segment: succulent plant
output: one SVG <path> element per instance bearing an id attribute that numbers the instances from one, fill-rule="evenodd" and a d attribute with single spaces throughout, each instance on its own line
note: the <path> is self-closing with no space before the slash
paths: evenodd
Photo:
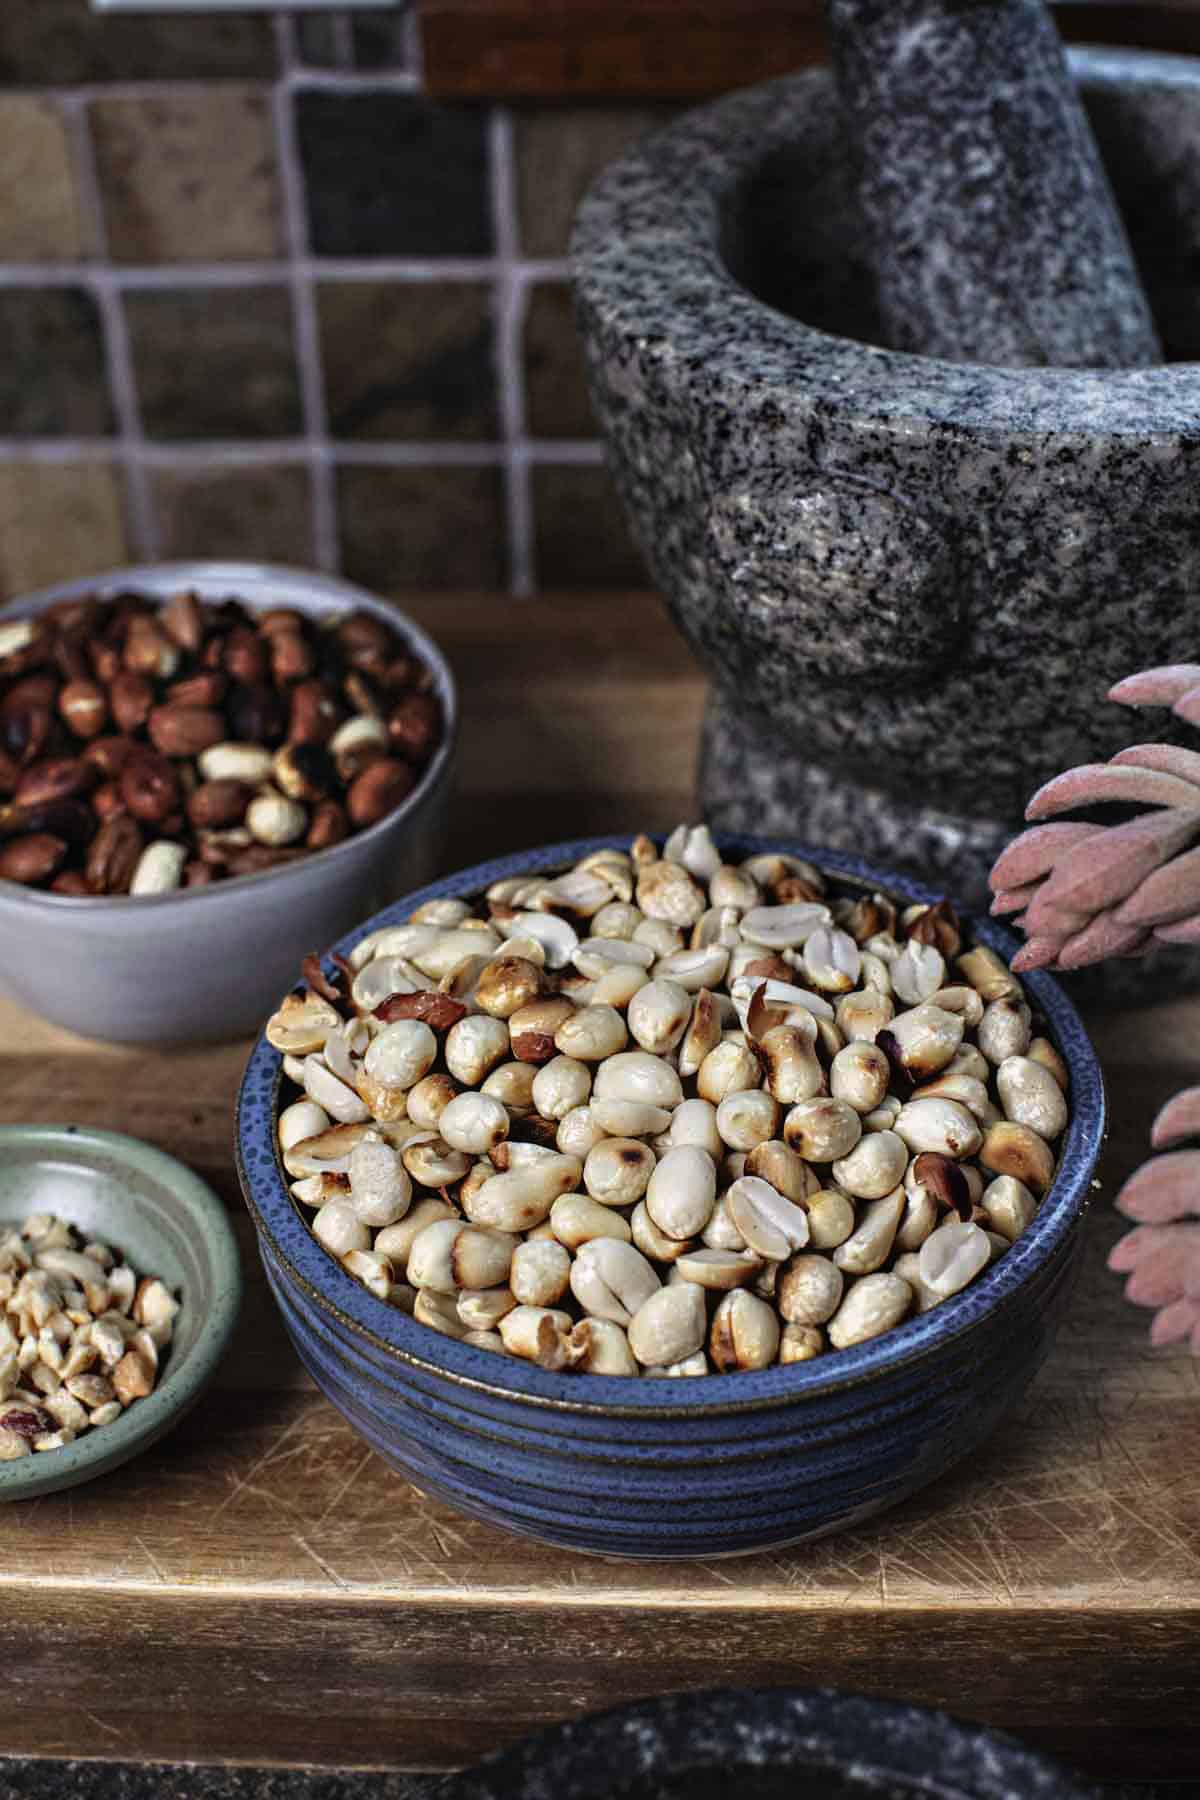
<path id="1" fill-rule="evenodd" d="M 1016 972 L 1046 967 L 1070 971 L 1111 958 L 1142 955 L 1156 944 L 1200 944 L 1200 754 L 1184 747 L 1154 743 L 1130 746 L 1104 764 L 1083 765 L 1056 777 L 1034 793 L 1025 814 L 1034 823 L 1001 854 L 991 873 L 993 914 L 1010 914 L 1026 931 L 1026 942 L 1011 964 Z M 1200 1086 L 1181 1091 L 1160 1110 L 1151 1132 L 1154 1155 L 1129 1177 L 1115 1200 L 1118 1210 L 1138 1223 L 1111 1251 L 1108 1267 L 1127 1276 L 1127 1299 L 1155 1310 L 1150 1342 L 1159 1345 L 1189 1339 L 1192 1353 L 1200 1358 L 1200 1149 L 1180 1147 L 1200 1136 Z M 1185 722 L 1200 725 L 1200 665 L 1180 664 L 1144 671 L 1115 684 L 1107 698 L 1121 704 L 1167 706 Z M 1061 814 L 1110 803 L 1146 809 L 1113 824 L 1057 818 Z"/>

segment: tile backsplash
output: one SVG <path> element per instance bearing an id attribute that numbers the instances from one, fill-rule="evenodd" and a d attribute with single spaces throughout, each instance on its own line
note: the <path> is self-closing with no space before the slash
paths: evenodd
<path id="1" fill-rule="evenodd" d="M 423 93 L 418 22 L 406 10 L 285 14 L 95 16 L 83 0 L 2 0 L 0 33 L 0 597 L 128 559 L 242 555 L 314 564 L 395 594 L 414 587 L 551 588 L 641 584 L 645 579 L 606 476 L 575 340 L 565 257 L 572 212 L 592 173 L 671 111 L 666 106 L 444 104 Z"/>

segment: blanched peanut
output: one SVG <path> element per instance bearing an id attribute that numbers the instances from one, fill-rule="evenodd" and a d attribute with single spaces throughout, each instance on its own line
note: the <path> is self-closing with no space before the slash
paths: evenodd
<path id="1" fill-rule="evenodd" d="M 632 1234 L 630 1225 L 620 1213 L 582 1194 L 574 1193 L 560 1196 L 551 1207 L 549 1224 L 560 1244 L 573 1252 L 595 1237 L 611 1237 L 630 1242 Z"/>
<path id="2" fill-rule="evenodd" d="M 1063 1092 L 1051 1070 L 1028 1056 L 1014 1055 L 1000 1063 L 996 1076 L 996 1083 L 1004 1113 L 1010 1121 L 1029 1127 L 1045 1140 L 1052 1141 L 1061 1135 L 1067 1124 L 1067 1106 Z"/>
<path id="3" fill-rule="evenodd" d="M 709 1354 L 719 1371 L 764 1369 L 774 1361 L 779 1345 L 781 1326 L 775 1310 L 765 1301 L 739 1288 L 727 1294 L 719 1303 L 714 1314 L 709 1335 Z"/>
<path id="4" fill-rule="evenodd" d="M 913 1304 L 913 1291 L 900 1277 L 887 1273 L 875 1273 L 864 1276 L 853 1284 L 826 1328 L 829 1341 L 838 1349 L 847 1348 L 875 1337 L 899 1324 Z"/>
<path id="5" fill-rule="evenodd" d="M 875 1199 L 891 1192 L 902 1179 L 908 1162 L 907 1149 L 903 1141 L 894 1131 L 886 1130 L 864 1135 L 849 1155 L 834 1162 L 831 1171 L 836 1184 L 847 1193 L 859 1199 Z"/>
<path id="6" fill-rule="evenodd" d="M 811 1254 L 802 1254 L 794 1257 L 783 1272 L 776 1289 L 776 1301 L 782 1317 L 790 1323 L 809 1325 L 823 1325 L 836 1311 L 841 1301 L 845 1283 L 841 1269 L 828 1257 Z"/>
<path id="7" fill-rule="evenodd" d="M 516 1245 L 510 1267 L 509 1284 L 517 1303 L 546 1308 L 554 1306 L 568 1292 L 571 1264 L 570 1255 L 563 1245 L 555 1241 L 526 1239 Z"/>
<path id="8" fill-rule="evenodd" d="M 893 1192 L 869 1203 L 862 1212 L 858 1225 L 851 1235 L 833 1251 L 833 1261 L 843 1272 L 854 1275 L 863 1275 L 880 1269 L 890 1256 L 898 1228 L 906 1206 L 906 1198 L 903 1187 L 897 1187 Z"/>
<path id="9" fill-rule="evenodd" d="M 647 1145 L 635 1139 L 605 1138 L 588 1153 L 583 1168 L 583 1180 L 589 1196 L 608 1207 L 621 1207 L 634 1204 L 644 1194 L 656 1166 L 654 1153 Z"/>
<path id="10" fill-rule="evenodd" d="M 711 1157 L 698 1146 L 684 1145 L 669 1150 L 658 1163 L 650 1177 L 646 1193 L 647 1211 L 657 1227 L 671 1237 L 684 1239 L 696 1236 L 709 1221 L 716 1201 L 716 1171 Z"/>
<path id="11" fill-rule="evenodd" d="M 835 1056 L 830 1067 L 829 1083 L 832 1097 L 848 1104 L 861 1114 L 871 1113 L 886 1096 L 890 1075 L 890 1066 L 885 1055 L 872 1043 L 856 1041 L 850 1043 Z"/>
<path id="12" fill-rule="evenodd" d="M 850 1156 L 862 1135 L 862 1126 L 858 1113 L 845 1101 L 832 1098 L 815 1098 L 800 1103 L 789 1111 L 783 1125 L 784 1142 L 807 1162 L 831 1163 Z"/>

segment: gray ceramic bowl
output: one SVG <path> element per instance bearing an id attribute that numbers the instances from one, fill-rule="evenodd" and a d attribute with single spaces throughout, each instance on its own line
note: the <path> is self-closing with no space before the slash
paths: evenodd
<path id="1" fill-rule="evenodd" d="M 905 1498 L 975 1452 L 1027 1387 L 1049 1350 L 1066 1302 L 1106 1114 L 1099 1066 L 1081 1023 L 1056 981 L 1039 971 L 1024 983 L 1071 1072 L 1072 1112 L 1052 1190 L 1020 1240 L 968 1289 L 878 1338 L 799 1364 L 677 1382 L 558 1374 L 439 1335 L 369 1293 L 324 1250 L 290 1192 L 275 1141 L 283 1075 L 280 1055 L 262 1038 L 250 1058 L 237 1105 L 239 1170 L 267 1276 L 299 1355 L 322 1389 L 372 1446 L 421 1488 L 472 1515 L 568 1548 L 631 1557 L 718 1556 L 778 1547 L 847 1527 Z M 475 897 L 506 875 L 567 869 L 593 848 L 628 844 L 629 835 L 530 850 L 444 879 L 365 923 L 337 948 L 346 953 L 370 930 L 398 923 L 433 896 Z M 717 835 L 727 861 L 782 848 L 821 864 L 847 886 L 883 887 L 908 900 L 933 901 L 938 892 L 852 860 L 789 842 Z M 969 920 L 972 935 L 1011 958 L 1018 940 L 990 919 Z"/>
<path id="2" fill-rule="evenodd" d="M 432 877 L 443 845 L 457 736 L 457 699 L 452 673 L 434 642 L 402 613 L 345 581 L 296 570 L 240 563 L 184 563 L 125 568 L 16 600 L 6 613 L 36 613 L 63 599 L 131 590 L 165 598 L 184 586 L 213 601 L 235 596 L 255 611 L 285 605 L 317 618 L 364 608 L 386 619 L 430 670 L 446 723 L 443 742 L 411 795 L 382 821 L 335 847 L 278 869 L 229 880 L 193 892 L 142 898 L 83 899 L 49 894 L 0 880 L 0 985 L 34 1012 L 86 1036 L 122 1042 L 210 1041 L 249 1034 L 292 981 L 306 952 L 323 948 L 374 909 Z"/>
<path id="3" fill-rule="evenodd" d="M 0 1126 L 0 1229 L 19 1223 L 35 1211 L 50 1211 L 76 1225 L 87 1238 L 105 1242 L 125 1255 L 140 1274 L 160 1276 L 182 1302 L 160 1382 L 149 1396 L 137 1402 L 110 1426 L 88 1432 L 66 1447 L 0 1464 L 0 1502 L 28 1498 L 85 1482 L 120 1465 L 160 1438 L 195 1402 L 215 1370 L 236 1321 L 242 1288 L 239 1252 L 225 1208 L 209 1188 L 186 1167 L 160 1151 L 125 1135 L 68 1126 Z"/>

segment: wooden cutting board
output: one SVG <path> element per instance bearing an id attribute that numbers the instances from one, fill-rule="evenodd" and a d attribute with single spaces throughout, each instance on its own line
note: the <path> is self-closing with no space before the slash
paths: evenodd
<path id="1" fill-rule="evenodd" d="M 973 1464 L 885 1517 L 830 1541 L 769 1556 L 708 1563 L 622 1564 L 546 1550 L 467 1520 L 417 1493 L 368 1450 L 299 1369 L 263 1283 L 232 1167 L 231 1107 L 248 1046 L 148 1052 L 87 1044 L 0 1003 L 0 1120 L 90 1123 L 135 1133 L 182 1158 L 214 1185 L 234 1214 L 246 1258 L 249 1292 L 235 1343 L 210 1394 L 168 1440 L 102 1482 L 0 1512 L 0 1616 L 5 1699 L 0 1751 L 12 1754 L 425 1768 L 460 1766 L 538 1725 L 640 1695 L 717 1684 L 829 1684 L 926 1703 L 1006 1727 L 1105 1778 L 1182 1776 L 1200 1767 L 1200 1363 L 1146 1346 L 1146 1316 L 1126 1304 L 1103 1259 L 1120 1227 L 1109 1200 L 1144 1153 L 1150 1117 L 1169 1092 L 1198 1077 L 1200 1001 L 1182 1001 L 1092 1021 L 1112 1095 L 1113 1129 L 1088 1230 L 1086 1266 L 1052 1360 L 1017 1413 Z M 638 596 L 514 604 L 499 632 L 495 600 L 436 596 L 411 608 L 447 647 L 462 684 L 466 722 L 458 818 L 446 866 L 570 832 L 664 826 L 688 814 L 701 681 L 654 599 Z"/>

